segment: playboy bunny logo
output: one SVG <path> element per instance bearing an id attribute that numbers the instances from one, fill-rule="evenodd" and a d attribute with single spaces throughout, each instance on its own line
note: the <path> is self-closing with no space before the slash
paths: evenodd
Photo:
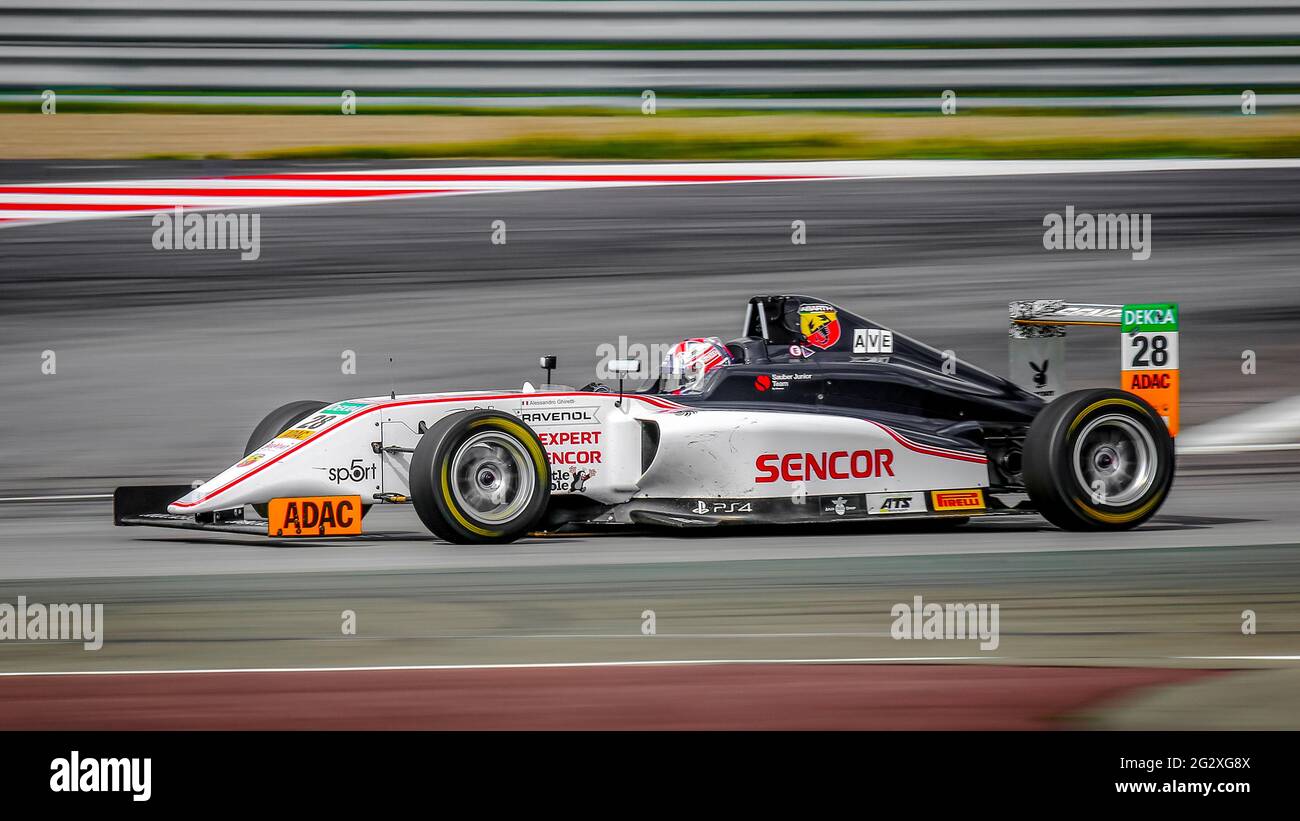
<path id="1" fill-rule="evenodd" d="M 1044 359 L 1041 366 L 1037 363 L 1030 361 L 1030 368 L 1034 371 L 1033 380 L 1034 385 L 1040 388 L 1045 386 L 1047 382 L 1047 372 L 1049 360 Z"/>

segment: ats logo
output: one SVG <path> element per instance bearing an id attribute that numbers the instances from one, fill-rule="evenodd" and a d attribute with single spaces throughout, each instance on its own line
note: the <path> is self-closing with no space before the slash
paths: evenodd
<path id="1" fill-rule="evenodd" d="M 932 491 L 931 496 L 935 512 L 947 512 L 977 510 L 983 510 L 985 505 L 981 489 L 971 489 L 973 490 Z"/>
<path id="2" fill-rule="evenodd" d="M 924 513 L 928 511 L 924 494 L 915 492 L 884 492 L 880 493 L 867 494 L 868 513 L 876 515 L 886 514 Z"/>
<path id="3" fill-rule="evenodd" d="M 800 323 L 800 330 L 809 345 L 823 350 L 833 347 L 841 338 L 841 328 L 836 309 L 832 306 L 821 304 L 806 304 L 799 307 Z"/>

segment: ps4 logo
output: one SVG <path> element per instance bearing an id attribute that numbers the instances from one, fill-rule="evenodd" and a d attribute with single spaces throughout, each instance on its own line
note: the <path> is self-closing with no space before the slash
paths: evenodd
<path id="1" fill-rule="evenodd" d="M 698 500 L 692 509 L 693 513 L 702 515 L 711 514 L 746 513 L 752 512 L 752 502 L 725 501 L 707 502 L 703 500 Z"/>

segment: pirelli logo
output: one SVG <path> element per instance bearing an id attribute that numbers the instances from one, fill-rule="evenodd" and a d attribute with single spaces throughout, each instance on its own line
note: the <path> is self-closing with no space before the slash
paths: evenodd
<path id="1" fill-rule="evenodd" d="M 981 510 L 985 508 L 985 504 L 982 490 L 978 489 L 965 490 L 931 491 L 931 498 L 934 511 L 939 513 Z"/>

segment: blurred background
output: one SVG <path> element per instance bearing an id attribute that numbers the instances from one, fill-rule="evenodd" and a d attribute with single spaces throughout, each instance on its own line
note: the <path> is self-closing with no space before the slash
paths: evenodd
<path id="1" fill-rule="evenodd" d="M 439 2 L 435 0 L 218 0 L 200 5 L 146 0 L 0 0 L 0 601 L 104 602 L 108 636 L 100 652 L 65 644 L 0 641 L 0 700 L 0 728 L 251 727 L 1300 728 L 1300 509 L 1300 289 L 1300 7 L 1275 0 L 748 2 Z M 111 526 L 109 495 L 120 484 L 192 482 L 235 462 L 258 419 L 288 401 L 516 385 L 539 378 L 538 354 L 559 354 L 558 381 L 580 385 L 593 378 L 601 347 L 735 334 L 749 295 L 782 291 L 824 297 L 996 373 L 1006 373 L 1009 299 L 1180 303 L 1182 328 L 1184 450 L 1172 498 L 1152 524 L 1125 534 L 1061 533 L 1038 520 L 974 522 L 958 533 L 876 528 L 712 534 L 569 534 L 471 550 L 432 541 L 405 507 L 375 509 L 362 539 L 287 542 Z M 157 251 L 149 214 L 86 220 L 77 208 L 162 208 L 196 190 L 291 186 L 295 175 L 516 167 L 515 174 L 572 173 L 562 162 L 901 159 L 1048 161 L 992 174 L 964 164 L 867 166 L 856 180 L 600 188 L 228 207 L 260 216 L 261 253 Z M 890 637 L 890 607 L 919 595 L 928 601 L 1000 603 L 1002 638 L 995 654 L 962 642 L 900 642 Z M 1045 250 L 1042 219 L 1071 205 L 1080 212 L 1152 214 L 1152 256 Z M 1113 333 L 1071 333 L 1071 386 L 1115 385 L 1119 370 Z M 44 678 L 34 672 L 314 668 L 318 673 Z M 1065 160 L 1214 159 L 1155 171 L 1118 163 L 1081 169 Z M 332 667 L 457 667 L 339 674 Z M 339 613 L 357 613 L 358 635 L 340 635 Z M 657 612 L 658 634 L 643 633 L 645 611 Z M 1242 632 L 1245 611 L 1258 613 L 1258 632 Z M 1219 161 L 1282 158 L 1248 167 Z"/>
<path id="2" fill-rule="evenodd" d="M 13 121 L 0 147 L 6 156 L 37 156 L 26 137 L 38 135 L 43 156 L 407 156 L 411 155 L 617 157 L 1118 156 L 1188 154 L 1287 156 L 1294 153 L 1295 121 L 1275 118 L 1300 106 L 1300 7 L 1282 0 L 1156 0 L 1140 4 L 1103 0 L 1060 3 L 1007 0 L 626 1 L 222 0 L 199 9 L 158 0 L 54 0 L 42 4 L 7 3 L 0 7 L 0 111 L 39 112 L 42 92 L 54 91 L 59 112 L 341 113 L 344 91 L 352 93 L 357 114 L 390 114 L 392 119 L 274 121 Z M 982 115 L 939 122 L 879 114 L 933 114 L 946 102 L 950 113 Z M 1276 116 L 1245 129 L 1240 119 L 1246 91 L 1253 110 Z M 402 118 L 412 113 L 494 115 L 494 119 Z M 1193 128 L 1170 114 L 1238 116 L 1237 120 L 1202 117 Z M 735 121 L 738 114 L 770 115 L 759 121 Z M 1122 122 L 1086 118 L 1123 113 Z"/>

